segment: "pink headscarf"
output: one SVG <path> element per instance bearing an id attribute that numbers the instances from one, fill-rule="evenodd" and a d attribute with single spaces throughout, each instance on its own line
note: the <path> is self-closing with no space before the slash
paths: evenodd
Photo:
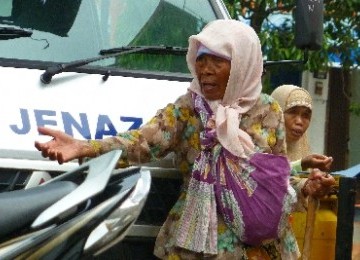
<path id="1" fill-rule="evenodd" d="M 263 67 L 263 63 L 261 47 L 259 39 L 255 31 L 249 26 L 239 21 L 233 20 L 216 20 L 209 23 L 200 33 L 189 38 L 189 46 L 187 56 L 187 63 L 190 71 L 194 78 L 190 85 L 189 90 L 203 96 L 195 70 L 195 65 L 198 48 L 203 45 L 213 52 L 225 57 L 231 57 L 231 69 L 229 79 L 223 99 L 212 106 L 215 117 L 217 137 L 221 144 L 234 155 L 245 158 L 254 150 L 254 144 L 250 136 L 244 131 L 239 128 L 241 118 L 243 114 L 250 110 L 257 100 L 262 90 L 261 79 Z"/>

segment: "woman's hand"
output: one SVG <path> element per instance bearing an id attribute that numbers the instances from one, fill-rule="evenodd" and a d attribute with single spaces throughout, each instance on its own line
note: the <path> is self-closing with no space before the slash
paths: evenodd
<path id="1" fill-rule="evenodd" d="M 311 154 L 301 159 L 301 165 L 303 170 L 307 170 L 309 168 L 316 168 L 322 171 L 330 171 L 331 165 L 333 161 L 333 159 L 334 158 L 323 155 L 317 154 Z"/>
<path id="2" fill-rule="evenodd" d="M 303 194 L 306 196 L 310 195 L 311 196 L 317 198 L 321 198 L 327 195 L 331 192 L 333 187 L 336 183 L 334 177 L 327 173 L 323 172 L 318 169 L 313 169 L 309 175 L 307 180 L 304 185 L 302 189 Z"/>
<path id="3" fill-rule="evenodd" d="M 86 141 L 82 140 L 75 139 L 66 133 L 48 128 L 43 127 L 39 127 L 37 131 L 41 134 L 53 137 L 53 139 L 47 142 L 41 143 L 35 140 L 35 146 L 38 150 L 42 152 L 42 156 L 51 160 L 57 160 L 59 164 L 70 161 L 70 160 L 77 159 L 89 156 L 90 158 L 92 152 L 92 148 Z"/>

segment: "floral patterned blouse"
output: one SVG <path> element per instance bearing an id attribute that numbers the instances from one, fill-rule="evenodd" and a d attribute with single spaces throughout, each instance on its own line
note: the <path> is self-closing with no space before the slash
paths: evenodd
<path id="1" fill-rule="evenodd" d="M 171 104 L 160 110 L 149 122 L 138 129 L 120 133 L 116 136 L 99 141 L 97 150 L 102 153 L 119 148 L 123 150 L 119 166 L 125 166 L 154 161 L 162 158 L 171 152 L 175 152 L 175 164 L 183 176 L 184 187 L 178 200 L 173 207 L 158 235 L 154 251 L 156 256 L 163 259 L 198 259 L 205 256 L 174 247 L 174 241 L 173 234 L 181 214 L 184 202 L 193 164 L 200 151 L 200 141 L 199 134 L 203 127 L 201 122 L 194 112 L 191 95 L 187 93 L 179 98 L 175 103 Z M 276 154 L 285 154 L 285 133 L 283 118 L 279 104 L 269 95 L 262 94 L 253 108 L 243 115 L 240 124 L 240 128 L 247 132 L 252 138 L 257 150 L 262 152 Z M 280 255 L 281 247 L 279 240 L 264 241 L 262 245 L 255 248 L 242 243 L 237 237 L 225 224 L 222 218 L 218 215 L 218 255 L 209 259 L 280 259 L 285 257 Z M 294 253 L 286 259 L 296 259 L 299 255 L 296 240 L 289 226 L 285 240 L 287 251 Z M 292 181 L 293 186 L 299 197 L 299 181 Z"/>

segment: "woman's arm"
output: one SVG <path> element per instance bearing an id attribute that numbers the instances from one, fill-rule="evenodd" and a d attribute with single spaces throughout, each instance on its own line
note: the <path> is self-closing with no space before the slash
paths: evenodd
<path id="1" fill-rule="evenodd" d="M 82 140 L 76 139 L 69 135 L 61 131 L 42 127 L 37 128 L 40 134 L 52 137 L 50 141 L 43 143 L 36 141 L 34 146 L 42 153 L 43 157 L 47 157 L 52 160 L 56 160 L 61 164 L 76 159 L 81 159 L 87 157 L 95 157 L 99 155 L 115 149 L 119 149 L 123 150 L 121 159 L 125 165 L 130 164 L 135 164 L 147 162 L 161 158 L 176 147 L 177 142 L 180 140 L 181 134 L 189 118 L 190 112 L 190 108 L 181 106 L 183 102 L 181 98 L 174 104 L 170 104 L 163 109 L 159 110 L 157 114 L 146 124 L 138 129 L 120 133 L 116 136 L 98 140 Z"/>
<path id="2" fill-rule="evenodd" d="M 123 150 L 123 154 L 121 156 L 121 164 L 128 165 L 128 164 L 133 165 L 157 160 L 166 156 L 169 152 L 173 151 L 181 139 L 181 135 L 186 125 L 189 118 L 189 108 L 182 108 L 175 104 L 170 104 L 163 109 L 159 110 L 157 114 L 147 123 L 138 129 L 120 133 L 117 136 L 95 141 L 92 142 L 93 148 L 98 154 L 102 154 L 114 149 L 119 149 Z"/>

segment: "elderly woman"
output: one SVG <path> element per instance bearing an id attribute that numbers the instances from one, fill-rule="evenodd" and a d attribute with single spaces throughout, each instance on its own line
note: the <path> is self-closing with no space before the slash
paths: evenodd
<path id="1" fill-rule="evenodd" d="M 281 85 L 274 90 L 271 95 L 273 98 L 277 100 L 284 113 L 284 117 L 286 133 L 287 156 L 292 163 L 292 166 L 295 171 L 304 171 L 310 168 L 316 168 L 325 171 L 329 171 L 333 160 L 333 158 L 318 154 L 312 154 L 308 140 L 307 131 L 311 121 L 312 113 L 312 98 L 308 92 L 304 89 L 294 85 Z"/>
<path id="2" fill-rule="evenodd" d="M 319 199 L 328 193 L 335 182 L 334 177 L 320 172 L 319 169 L 325 171 L 329 171 L 332 163 L 333 159 L 324 155 L 316 154 L 311 154 L 311 151 L 307 135 L 307 130 L 310 124 L 312 115 L 312 98 L 306 90 L 297 86 L 291 85 L 281 85 L 274 90 L 271 96 L 278 101 L 284 113 L 284 117 L 286 133 L 287 155 L 291 161 L 293 172 L 296 176 L 297 172 L 313 168 L 312 173 L 316 174 L 317 178 L 314 178 L 315 175 L 302 179 L 294 177 L 291 178 L 292 185 L 302 191 L 305 199 L 307 199 L 309 194 L 313 197 L 300 204 L 299 211 L 305 211 L 301 204 L 307 205 L 307 211 L 306 220 L 307 226 L 305 236 L 301 237 L 299 233 L 295 235 L 300 239 L 304 239 L 303 255 L 306 259 L 310 257 L 313 232 L 316 220 L 315 216 L 315 212 L 319 204 Z M 329 188 L 312 192 L 320 183 L 327 183 Z M 294 223 L 300 223 L 302 213 L 294 214 Z M 331 254 L 324 257 L 333 257 Z M 324 208 L 328 207 L 325 204 Z M 333 247 L 335 241 L 328 242 L 333 242 Z"/>
<path id="3" fill-rule="evenodd" d="M 158 111 L 154 118 L 137 130 L 129 131 L 110 138 L 86 141 L 75 139 L 59 131 L 41 127 L 38 132 L 53 137 L 51 141 L 43 143 L 35 142 L 36 148 L 41 151 L 43 156 L 62 163 L 77 158 L 94 157 L 113 149 L 122 149 L 121 165 L 132 165 L 162 158 L 170 152 L 174 152 L 176 156 L 176 165 L 183 175 L 184 184 L 180 197 L 172 209 L 158 235 L 154 251 L 156 256 L 163 259 L 197 259 L 206 257 L 210 259 L 298 259 L 299 251 L 288 221 L 288 217 L 296 200 L 295 195 L 303 196 L 300 192 L 296 193 L 289 183 L 290 168 L 287 158 L 281 155 L 285 152 L 283 117 L 277 102 L 267 95 L 261 93 L 261 79 L 263 63 L 260 42 L 254 30 L 241 22 L 233 20 L 217 20 L 209 23 L 199 34 L 190 37 L 187 58 L 188 67 L 194 78 L 187 92 L 175 102 Z M 322 184 L 316 187 L 316 191 L 324 190 L 327 186 Z"/>
<path id="4" fill-rule="evenodd" d="M 312 115 L 312 98 L 308 92 L 304 89 L 294 85 L 281 85 L 272 92 L 271 96 L 276 99 L 284 112 L 286 133 L 287 155 L 297 170 L 301 171 L 310 168 L 318 168 L 324 171 L 329 171 L 333 158 L 317 154 L 311 154 L 310 148 L 307 135 L 307 130 L 310 124 Z"/>

